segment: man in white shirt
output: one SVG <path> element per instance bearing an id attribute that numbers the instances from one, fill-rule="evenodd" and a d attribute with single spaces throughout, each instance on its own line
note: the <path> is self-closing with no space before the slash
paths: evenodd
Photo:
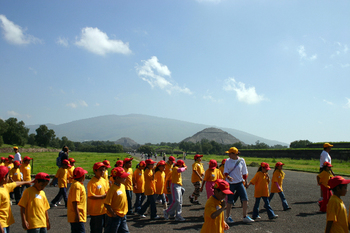
<path id="1" fill-rule="evenodd" d="M 244 158 L 239 158 L 238 155 L 240 153 L 236 147 L 232 147 L 224 153 L 228 153 L 229 157 L 226 161 L 224 168 L 224 175 L 226 176 L 226 180 L 230 185 L 230 189 L 232 193 L 235 193 L 235 191 L 238 193 L 242 202 L 243 212 L 243 222 L 247 223 L 254 222 L 247 214 L 248 200 L 246 190 L 244 186 L 243 181 L 245 181 L 245 184 L 248 184 L 247 180 L 248 172 Z M 228 195 L 227 207 L 226 211 L 227 215 L 226 222 L 229 223 L 234 223 L 230 215 L 231 208 L 234 203 L 233 198 L 233 194 L 230 195 Z"/>
<path id="2" fill-rule="evenodd" d="M 323 148 L 325 149 L 321 152 L 320 159 L 320 172 L 322 172 L 322 170 L 324 162 L 329 162 L 331 165 L 331 156 L 329 155 L 329 151 L 330 153 L 332 147 L 334 146 L 329 143 L 324 143 Z M 323 193 L 321 189 L 321 194 L 319 200 L 322 200 L 323 198 Z M 330 170 L 334 177 L 334 173 L 330 167 Z"/>
<path id="3" fill-rule="evenodd" d="M 19 150 L 17 146 L 16 146 L 14 147 L 13 148 L 15 153 L 14 160 L 15 161 L 17 161 L 22 162 L 21 155 L 19 152 Z"/>

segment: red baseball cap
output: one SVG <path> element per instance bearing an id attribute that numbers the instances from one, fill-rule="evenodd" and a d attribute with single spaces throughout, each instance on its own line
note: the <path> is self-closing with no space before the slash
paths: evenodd
<path id="1" fill-rule="evenodd" d="M 23 162 L 24 161 L 32 160 L 33 158 L 28 157 L 30 156 L 26 156 L 23 158 Z"/>
<path id="2" fill-rule="evenodd" d="M 118 160 L 118 162 L 117 160 L 115 165 L 118 167 L 122 167 L 124 163 L 122 160 Z"/>
<path id="3" fill-rule="evenodd" d="M 103 162 L 107 168 L 111 168 L 110 163 L 108 160 L 104 160 Z"/>
<path id="4" fill-rule="evenodd" d="M 133 158 L 125 158 L 123 161 L 124 164 L 133 160 Z"/>
<path id="5" fill-rule="evenodd" d="M 330 187 L 330 189 L 332 189 L 341 184 L 346 184 L 350 183 L 350 179 L 344 179 L 343 177 L 339 176 L 335 176 L 331 178 L 330 178 L 328 182 L 328 184 Z"/>
<path id="6" fill-rule="evenodd" d="M 64 164 L 68 166 L 69 167 L 71 167 L 70 162 L 66 159 L 65 158 L 62 162 L 62 164 Z"/>
<path id="7" fill-rule="evenodd" d="M 146 165 L 153 164 L 157 163 L 151 159 L 148 159 L 144 162 L 146 162 Z"/>
<path id="8" fill-rule="evenodd" d="M 175 162 L 175 157 L 171 156 L 169 158 L 170 161 Z"/>
<path id="9" fill-rule="evenodd" d="M 271 168 L 270 168 L 268 163 L 264 162 L 262 162 L 260 166 L 263 168 L 265 168 L 267 170 L 271 170 Z"/>
<path id="10" fill-rule="evenodd" d="M 39 179 L 43 180 L 50 181 L 50 176 L 46 173 L 40 172 L 36 174 L 35 179 L 35 180 L 39 180 Z"/>
<path id="11" fill-rule="evenodd" d="M 75 163 L 76 162 L 74 158 L 70 158 L 68 159 L 70 163 Z"/>
<path id="12" fill-rule="evenodd" d="M 226 159 L 223 159 L 221 163 L 224 164 L 226 163 Z"/>
<path id="13" fill-rule="evenodd" d="M 5 161 L 8 161 L 8 158 L 5 158 Z"/>
<path id="14" fill-rule="evenodd" d="M 140 161 L 139 166 L 141 167 L 145 167 L 146 165 L 145 161 Z"/>
<path id="15" fill-rule="evenodd" d="M 21 165 L 21 162 L 19 161 L 14 161 L 14 165 L 19 166 Z"/>
<path id="16" fill-rule="evenodd" d="M 13 155 L 9 155 L 8 158 L 10 158 L 14 159 L 14 156 Z"/>
<path id="17" fill-rule="evenodd" d="M 215 160 L 210 160 L 209 163 L 209 169 L 215 169 L 217 166 L 217 161 Z"/>
<path id="18" fill-rule="evenodd" d="M 157 163 L 157 167 L 160 166 L 165 166 L 166 164 L 167 163 L 163 160 L 162 160 Z"/>
<path id="19" fill-rule="evenodd" d="M 102 162 L 96 162 L 93 166 L 93 170 L 97 170 L 101 167 L 106 167 L 106 165 Z"/>
<path id="20" fill-rule="evenodd" d="M 334 167 L 330 164 L 332 163 L 326 162 L 324 162 L 323 165 L 324 168 L 325 166 L 328 167 Z"/>
<path id="21" fill-rule="evenodd" d="M 197 153 L 194 157 L 195 160 L 199 158 L 203 157 L 203 155 L 198 154 Z"/>
<path id="22" fill-rule="evenodd" d="M 5 166 L 0 166 L 0 179 L 4 178 L 6 175 L 7 173 L 8 175 L 9 169 Z"/>
<path id="23" fill-rule="evenodd" d="M 73 179 L 78 179 L 82 177 L 89 172 L 87 172 L 87 171 L 80 167 L 78 167 L 74 169 L 73 174 Z"/>
<path id="24" fill-rule="evenodd" d="M 112 177 L 118 177 L 125 178 L 129 176 L 129 174 L 125 172 L 125 170 L 121 167 L 116 167 L 112 169 L 111 173 Z"/>
<path id="25" fill-rule="evenodd" d="M 182 160 L 178 160 L 176 164 L 178 166 L 184 166 L 182 167 L 186 166 L 184 161 Z"/>
<path id="26" fill-rule="evenodd" d="M 281 166 L 285 164 L 281 162 L 277 162 L 275 166 L 277 166 L 275 167 Z"/>
<path id="27" fill-rule="evenodd" d="M 2 162 L 3 161 L 5 160 L 5 157 L 2 157 L 0 158 Z"/>
<path id="28" fill-rule="evenodd" d="M 230 187 L 229 183 L 221 179 L 217 179 L 215 183 L 213 188 L 215 189 L 219 189 L 220 190 L 225 194 L 232 194 L 234 193 L 230 191 Z"/>

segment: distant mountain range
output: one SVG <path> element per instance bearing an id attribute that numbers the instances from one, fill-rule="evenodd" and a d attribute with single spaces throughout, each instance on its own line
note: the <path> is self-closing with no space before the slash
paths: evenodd
<path id="1" fill-rule="evenodd" d="M 59 138 L 66 136 L 69 140 L 76 141 L 98 140 L 103 141 L 116 141 L 124 137 L 127 137 L 140 144 L 150 143 L 171 142 L 179 142 L 187 138 L 192 136 L 198 132 L 213 126 L 182 121 L 145 115 L 135 114 L 131 114 L 129 115 L 108 115 L 85 119 L 70 122 L 58 125 L 50 124 L 45 124 L 49 129 L 53 129 Z M 241 131 L 235 129 L 216 127 L 232 135 L 237 139 L 247 144 L 253 144 L 257 141 L 263 142 L 271 146 L 278 144 L 285 146 L 290 146 L 286 143 L 267 139 Z M 41 125 L 29 125 L 30 133 L 36 133 L 35 130 Z"/>

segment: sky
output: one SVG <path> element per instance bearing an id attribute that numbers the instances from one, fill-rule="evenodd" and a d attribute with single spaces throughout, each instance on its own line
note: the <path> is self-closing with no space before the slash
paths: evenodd
<path id="1" fill-rule="evenodd" d="M 142 114 L 240 130 L 262 137 L 287 143 L 297 140 L 308 140 L 314 142 L 335 141 L 350 141 L 350 13 L 350 2 L 343 0 L 336 1 L 296 0 L 292 1 L 252 0 L 177 0 L 93 1 L 0 1 L 0 118 L 4 120 L 13 117 L 24 121 L 26 125 L 41 124 L 60 124 L 82 119 L 113 114 L 119 115 Z"/>

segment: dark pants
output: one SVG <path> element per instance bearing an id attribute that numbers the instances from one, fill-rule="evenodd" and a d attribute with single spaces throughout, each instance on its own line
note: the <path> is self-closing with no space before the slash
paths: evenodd
<path id="1" fill-rule="evenodd" d="M 18 204 L 21 198 L 22 194 L 22 187 L 16 187 L 14 190 L 15 200 L 16 204 Z"/>
<path id="2" fill-rule="evenodd" d="M 134 193 L 130 190 L 126 190 L 127 199 L 128 203 L 128 214 L 129 214 L 133 213 L 132 208 L 132 193 Z"/>
<path id="3" fill-rule="evenodd" d="M 33 229 L 27 230 L 27 233 L 47 233 L 47 228 L 37 228 Z"/>
<path id="4" fill-rule="evenodd" d="M 119 216 L 115 217 L 109 217 L 107 214 L 106 219 L 106 223 L 105 232 L 108 233 L 129 233 L 129 231 L 126 220 L 126 216 L 122 217 Z"/>
<path id="5" fill-rule="evenodd" d="M 289 208 L 288 204 L 285 198 L 285 196 L 283 192 L 278 192 L 279 195 L 282 202 L 283 209 L 286 210 Z M 270 203 L 275 193 L 271 193 L 269 197 L 269 201 Z"/>
<path id="6" fill-rule="evenodd" d="M 134 194 L 136 195 L 134 207 L 135 208 L 135 212 L 139 212 L 141 208 L 142 203 L 143 203 L 146 198 L 146 196 L 142 193 L 138 193 Z"/>
<path id="7" fill-rule="evenodd" d="M 264 206 L 266 208 L 268 215 L 269 218 L 273 218 L 275 215 L 269 203 L 269 201 L 268 197 L 258 197 L 260 198 L 256 198 L 255 204 L 253 209 L 253 213 L 252 217 L 253 219 L 259 216 L 259 211 L 260 199 L 262 198 L 265 203 Z"/>
<path id="8" fill-rule="evenodd" d="M 69 183 L 67 184 L 66 193 L 69 193 L 69 189 L 70 189 L 72 183 Z M 63 196 L 61 196 L 57 202 L 60 202 L 62 200 Z"/>
<path id="9" fill-rule="evenodd" d="M 83 222 L 77 222 L 75 223 L 70 223 L 71 227 L 71 233 L 85 233 L 85 223 Z"/>
<path id="10" fill-rule="evenodd" d="M 155 218 L 157 216 L 157 212 L 155 200 L 154 195 L 147 195 L 147 199 L 145 203 L 141 208 L 141 210 L 137 213 L 141 214 L 144 214 L 148 207 L 150 206 L 151 212 L 151 219 Z"/>
<path id="11" fill-rule="evenodd" d="M 54 199 L 53 199 L 51 203 L 54 204 L 56 204 L 59 200 L 62 195 L 65 202 L 65 206 L 67 207 L 67 197 L 66 188 L 60 188 L 58 193 Z"/>
<path id="12" fill-rule="evenodd" d="M 90 232 L 93 233 L 102 233 L 105 226 L 105 222 L 106 216 L 104 213 L 103 215 L 93 216 L 91 216 L 90 221 Z"/>

